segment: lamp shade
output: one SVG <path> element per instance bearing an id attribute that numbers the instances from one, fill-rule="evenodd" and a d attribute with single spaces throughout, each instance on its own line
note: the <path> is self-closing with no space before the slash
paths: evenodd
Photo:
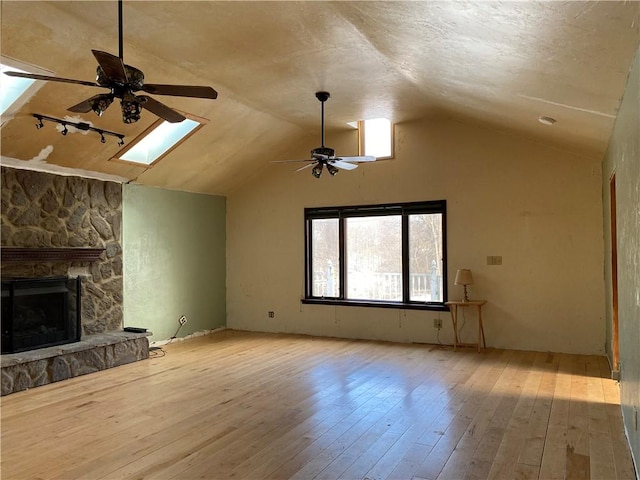
<path id="1" fill-rule="evenodd" d="M 459 285 L 469 285 L 473 284 L 473 279 L 471 270 L 467 269 L 458 269 L 456 275 L 454 284 Z"/>

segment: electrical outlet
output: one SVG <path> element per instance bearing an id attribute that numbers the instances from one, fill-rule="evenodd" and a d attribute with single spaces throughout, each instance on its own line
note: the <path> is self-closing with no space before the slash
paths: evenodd
<path id="1" fill-rule="evenodd" d="M 268 317 L 270 318 L 274 318 L 275 316 L 275 315 L 274 311 L 268 311 Z"/>
<path id="2" fill-rule="evenodd" d="M 441 329 L 442 327 L 442 320 L 439 318 L 434 318 L 433 320 L 433 324 L 434 328 Z"/>
<path id="3" fill-rule="evenodd" d="M 182 315 L 178 320 L 180 325 L 183 325 L 187 323 L 187 319 L 185 315 Z"/>
<path id="4" fill-rule="evenodd" d="M 487 265 L 502 265 L 502 256 L 488 256 L 486 257 L 487 261 Z"/>

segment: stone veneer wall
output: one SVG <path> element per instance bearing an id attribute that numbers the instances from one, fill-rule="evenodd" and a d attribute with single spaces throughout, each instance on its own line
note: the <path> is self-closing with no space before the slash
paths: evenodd
<path id="1" fill-rule="evenodd" d="M 2 263 L 2 277 L 35 277 L 59 275 L 80 275 L 82 282 L 82 324 L 84 336 L 120 329 L 123 317 L 123 274 L 121 236 L 122 214 L 122 187 L 119 183 L 1 167 L 1 246 L 29 247 L 33 248 L 68 247 L 105 248 L 99 260 L 94 262 Z"/>

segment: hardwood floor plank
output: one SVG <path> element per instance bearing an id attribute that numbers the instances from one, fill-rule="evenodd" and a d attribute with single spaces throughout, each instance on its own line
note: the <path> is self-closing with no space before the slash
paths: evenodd
<path id="1" fill-rule="evenodd" d="M 466 401 L 471 405 L 475 404 L 475 408 L 469 410 L 469 415 L 473 416 L 472 420 L 464 434 L 444 466 L 439 478 L 464 478 L 470 468 L 478 469 L 480 464 L 474 461 L 473 456 L 484 435 L 487 430 L 499 404 L 497 397 L 492 395 L 505 368 L 495 368 L 493 356 L 497 360 L 500 355 L 504 356 L 506 352 L 493 352 L 486 364 L 480 367 L 477 373 L 473 375 L 474 382 L 469 384 L 475 393 Z"/>
<path id="2" fill-rule="evenodd" d="M 1 398 L 0 466 L 3 479 L 99 480 L 126 479 L 315 479 L 438 480 L 450 479 L 523 478 L 557 479 L 598 477 L 616 480 L 633 478 L 633 467 L 622 424 L 618 385 L 607 377 L 602 357 L 496 350 L 453 349 L 430 345 L 412 345 L 276 334 L 222 331 L 163 347 L 166 355 L 21 392 Z"/>
<path id="3" fill-rule="evenodd" d="M 591 478 L 590 465 L 590 461 L 589 456 L 575 453 L 573 447 L 567 446 L 567 454 L 566 480 L 582 480 Z"/>
<path id="4" fill-rule="evenodd" d="M 572 361 L 570 355 L 557 354 L 558 362 L 558 368 L 555 378 L 555 387 L 553 393 L 548 425 L 545 438 L 540 471 L 540 478 L 556 480 L 565 478 L 566 462 L 567 430 L 568 430 L 571 387 L 571 379 Z"/>

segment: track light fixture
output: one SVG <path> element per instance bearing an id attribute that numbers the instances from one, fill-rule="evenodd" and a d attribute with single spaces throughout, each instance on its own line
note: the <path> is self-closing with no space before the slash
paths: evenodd
<path id="1" fill-rule="evenodd" d="M 109 135 L 118 138 L 118 146 L 124 146 L 124 135 L 122 134 L 101 129 L 90 126 L 88 123 L 82 122 L 77 123 L 64 120 L 39 114 L 32 114 L 38 121 L 35 128 L 40 129 L 44 127 L 43 120 L 44 120 L 59 124 L 63 126 L 61 133 L 65 137 L 69 132 L 68 126 L 81 131 L 92 131 L 99 134 L 101 143 L 106 143 L 105 135 Z"/>

